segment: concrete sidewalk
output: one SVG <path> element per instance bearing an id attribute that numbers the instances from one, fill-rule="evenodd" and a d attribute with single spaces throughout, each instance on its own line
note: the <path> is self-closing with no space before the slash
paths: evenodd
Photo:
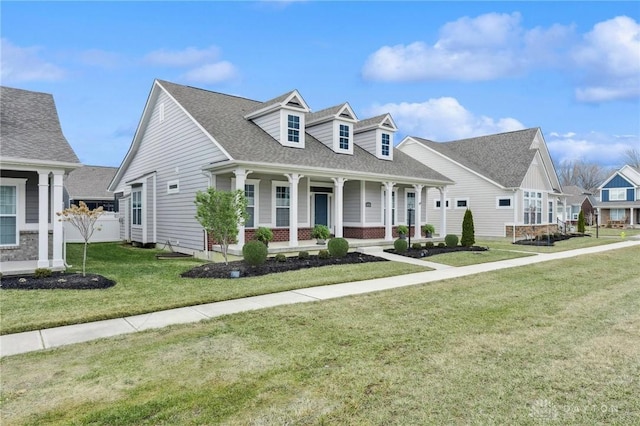
<path id="1" fill-rule="evenodd" d="M 640 240 L 635 239 L 605 245 L 547 254 L 541 254 L 495 262 L 478 264 L 461 267 L 452 267 L 431 262 L 408 258 L 383 252 L 381 248 L 368 248 L 365 252 L 392 260 L 418 264 L 434 268 L 430 271 L 377 279 L 329 285 L 295 290 L 161 311 L 127 317 L 0 336 L 0 357 L 35 351 L 145 330 L 177 324 L 191 323 L 220 316 L 288 304 L 318 301 L 432 282 L 491 271 L 612 250 L 640 245 Z"/>

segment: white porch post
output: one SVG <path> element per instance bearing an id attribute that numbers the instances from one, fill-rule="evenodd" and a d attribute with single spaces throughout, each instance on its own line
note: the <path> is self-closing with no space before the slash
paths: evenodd
<path id="1" fill-rule="evenodd" d="M 446 187 L 441 187 L 437 189 L 439 189 L 440 193 L 440 200 L 441 218 L 440 223 L 441 227 L 439 235 L 440 237 L 444 237 L 447 233 L 446 210 L 447 210 L 446 203 Z"/>
<path id="2" fill-rule="evenodd" d="M 395 184 L 394 182 L 384 182 L 385 192 L 385 241 L 392 241 L 393 239 L 392 216 L 393 218 L 392 206 L 393 188 Z"/>
<path id="3" fill-rule="evenodd" d="M 565 226 L 566 228 L 566 224 L 569 218 L 568 215 L 569 214 L 568 211 L 567 198 L 565 198 L 567 197 L 563 198 L 563 203 L 564 207 L 563 211 Z"/>
<path id="4" fill-rule="evenodd" d="M 289 246 L 294 247 L 298 246 L 298 182 L 304 176 L 296 173 L 292 173 L 290 174 L 285 174 L 290 184 L 290 194 L 289 217 Z"/>
<path id="5" fill-rule="evenodd" d="M 418 184 L 413 185 L 416 195 L 415 200 L 415 214 L 414 221 L 415 227 L 414 234 L 414 238 L 421 238 L 421 228 L 422 222 L 421 224 L 422 196 L 422 191 L 425 185 Z"/>
<path id="6" fill-rule="evenodd" d="M 53 230 L 53 258 L 52 265 L 54 268 L 59 267 L 64 267 L 63 248 L 64 241 L 63 236 L 63 223 L 57 219 L 56 213 L 57 213 L 63 210 L 63 181 L 64 171 L 53 171 L 53 210 L 52 214 Z"/>
<path id="7" fill-rule="evenodd" d="M 343 207 L 344 200 L 343 198 L 344 190 L 343 192 L 344 184 L 347 180 L 344 178 L 339 177 L 337 178 L 332 178 L 335 188 L 335 198 L 334 205 L 335 209 L 334 216 L 334 226 L 335 228 L 334 233 L 335 237 L 343 237 L 343 218 L 344 214 Z"/>
<path id="8" fill-rule="evenodd" d="M 241 190 L 244 195 L 245 189 L 246 177 L 251 172 L 246 170 L 242 168 L 237 168 L 234 172 L 236 179 L 235 185 L 237 190 Z M 245 229 L 244 222 L 238 223 L 238 230 L 237 244 L 240 248 L 245 244 Z"/>
<path id="9" fill-rule="evenodd" d="M 634 208 L 632 207 L 630 207 L 630 211 L 629 224 L 631 228 L 635 228 L 634 215 Z"/>
<path id="10" fill-rule="evenodd" d="M 48 201 L 49 195 L 49 171 L 38 171 L 39 179 L 39 208 L 38 231 L 39 235 L 38 242 L 38 261 L 37 266 L 40 268 L 49 268 L 48 251 L 48 235 L 49 205 Z"/>

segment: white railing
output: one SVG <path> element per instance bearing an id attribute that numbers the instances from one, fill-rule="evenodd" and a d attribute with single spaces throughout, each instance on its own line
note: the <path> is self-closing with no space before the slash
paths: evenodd
<path id="1" fill-rule="evenodd" d="M 113 242 L 120 241 L 120 223 L 118 213 L 106 212 L 101 215 L 96 224 L 97 228 L 90 240 L 90 242 Z M 64 222 L 65 241 L 70 243 L 85 242 L 79 231 L 72 225 L 68 222 Z"/>

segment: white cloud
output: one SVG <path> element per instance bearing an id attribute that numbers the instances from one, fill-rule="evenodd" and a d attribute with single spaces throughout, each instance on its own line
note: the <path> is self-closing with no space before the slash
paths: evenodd
<path id="1" fill-rule="evenodd" d="M 53 81 L 63 79 L 66 74 L 64 70 L 56 65 L 48 62 L 40 57 L 41 47 L 20 47 L 13 44 L 7 39 L 1 38 L 1 48 L 2 54 L 0 59 L 1 63 L 1 79 L 3 84 L 9 84 L 18 82 L 35 81 Z"/>
<path id="2" fill-rule="evenodd" d="M 640 138 L 637 136 L 621 135 L 610 135 L 597 132 L 591 132 L 584 134 L 579 134 L 572 132 L 561 134 L 557 132 L 551 132 L 546 139 L 547 144 L 552 157 L 557 164 L 567 161 L 575 161 L 580 160 L 586 163 L 596 163 L 604 166 L 619 167 L 623 162 L 624 152 L 634 147 L 640 146 Z"/>
<path id="3" fill-rule="evenodd" d="M 219 49 L 215 46 L 211 46 L 204 49 L 200 49 L 193 47 L 188 47 L 182 50 L 168 50 L 162 49 L 151 52 L 145 56 L 144 61 L 153 65 L 180 67 L 184 67 L 196 65 L 217 60 L 220 54 Z"/>
<path id="4" fill-rule="evenodd" d="M 572 52 L 572 57 L 576 65 L 586 73 L 585 80 L 582 87 L 576 88 L 576 97 L 579 101 L 588 102 L 599 102 L 620 99 L 627 99 L 640 97 L 640 25 L 634 19 L 624 16 L 621 16 L 596 24 L 590 32 L 584 35 L 583 40 Z"/>
<path id="5" fill-rule="evenodd" d="M 383 46 L 368 58 L 362 70 L 365 79 L 388 81 L 409 81 L 447 79 L 464 80 L 468 81 L 489 80 L 521 73 L 531 67 L 541 63 L 553 63 L 557 51 L 563 48 L 565 41 L 572 33 L 571 27 L 556 25 L 547 30 L 539 28 L 527 31 L 521 27 L 521 17 L 519 13 L 505 14 L 490 13 L 473 18 L 465 17 L 446 24 L 441 28 L 438 41 L 432 45 L 419 40 L 407 45 Z"/>
<path id="6" fill-rule="evenodd" d="M 236 68 L 230 62 L 224 61 L 215 63 L 202 65 L 189 71 L 182 76 L 189 81 L 203 83 L 217 83 L 233 79 L 237 76 Z"/>
<path id="7" fill-rule="evenodd" d="M 389 103 L 382 105 L 375 105 L 367 112 L 372 115 L 382 114 L 389 112 L 403 134 L 416 136 L 437 141 L 447 141 L 523 129 L 524 125 L 516 119 L 507 117 L 495 119 L 490 117 L 476 115 L 464 108 L 455 98 L 445 97 L 426 101 L 421 103 Z"/>

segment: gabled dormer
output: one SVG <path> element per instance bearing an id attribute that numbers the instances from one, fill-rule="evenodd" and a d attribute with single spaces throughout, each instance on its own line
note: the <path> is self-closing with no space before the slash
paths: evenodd
<path id="1" fill-rule="evenodd" d="M 295 90 L 258 105 L 255 109 L 246 114 L 245 118 L 252 121 L 284 146 L 299 148 L 304 148 L 305 144 L 305 116 L 310 110 L 306 103 L 297 90 Z"/>
<path id="2" fill-rule="evenodd" d="M 378 158 L 384 160 L 393 161 L 394 136 L 397 128 L 389 113 L 356 122 L 354 133 L 354 142 L 359 146 Z"/>
<path id="3" fill-rule="evenodd" d="M 340 105 L 329 108 L 313 113 L 308 113 L 306 117 L 306 125 L 307 132 L 313 136 L 336 153 L 348 154 L 353 155 L 354 133 L 354 126 L 357 121 L 357 117 L 347 102 Z"/>

